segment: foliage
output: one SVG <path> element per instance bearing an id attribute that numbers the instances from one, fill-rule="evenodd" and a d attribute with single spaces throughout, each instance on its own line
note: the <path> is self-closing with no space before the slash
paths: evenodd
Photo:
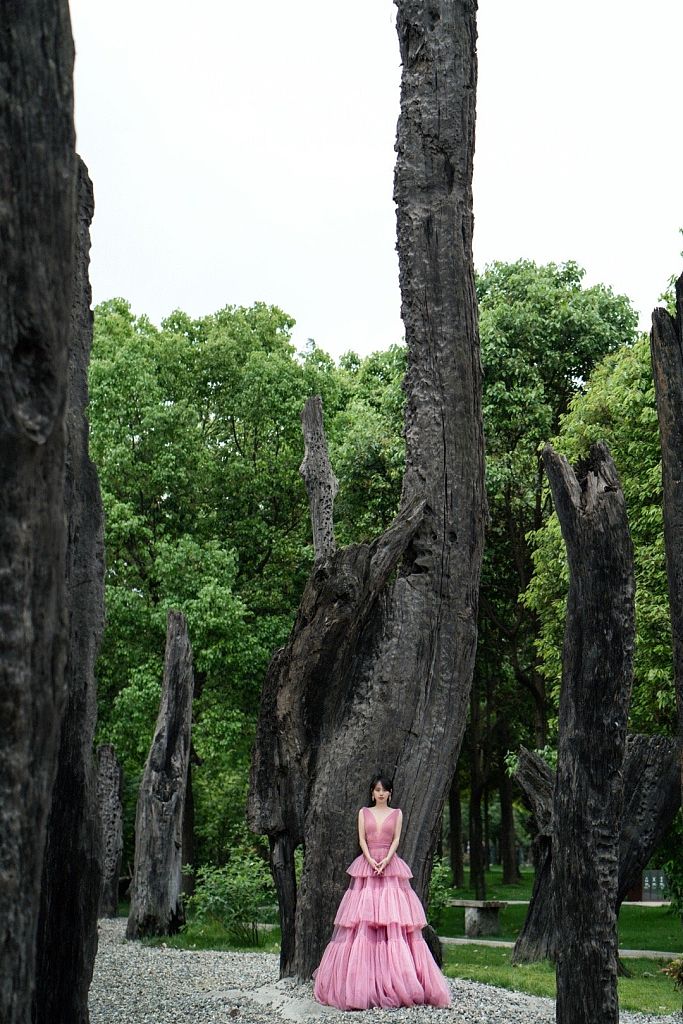
<path id="1" fill-rule="evenodd" d="M 429 886 L 427 916 L 431 925 L 436 928 L 440 923 L 449 899 L 453 898 L 452 875 L 450 868 L 446 862 L 442 860 L 435 859 L 432 868 Z"/>
<path id="2" fill-rule="evenodd" d="M 679 810 L 673 824 L 663 842 L 657 851 L 653 866 L 661 868 L 666 874 L 671 913 L 676 915 L 683 922 L 683 857 L 681 853 L 683 849 L 683 813 Z"/>
<path id="3" fill-rule="evenodd" d="M 113 741 L 129 777 L 138 777 L 147 754 L 158 709 L 167 610 L 179 607 L 187 616 L 194 657 L 196 691 L 193 739 L 200 761 L 194 775 L 200 859 L 220 860 L 243 816 L 248 760 L 258 693 L 269 657 L 286 636 L 310 562 L 309 529 L 306 498 L 297 475 L 303 449 L 298 416 L 308 394 L 321 392 L 334 410 L 338 389 L 334 364 L 314 348 L 298 359 L 289 338 L 293 321 L 278 309 L 259 304 L 249 309 L 230 307 L 195 321 L 178 310 L 156 329 L 146 317 L 135 317 L 126 302 L 116 299 L 97 307 L 90 375 L 91 452 L 99 470 L 106 515 L 106 587 L 107 625 L 98 666 L 99 702 L 98 741 Z"/>
<path id="4" fill-rule="evenodd" d="M 665 974 L 673 980 L 674 986 L 677 989 L 683 991 L 683 957 L 678 957 L 673 960 L 666 966 L 661 969 L 661 973 Z"/>
<path id="5" fill-rule="evenodd" d="M 604 286 L 582 287 L 584 271 L 574 263 L 539 265 L 523 260 L 511 264 L 493 263 L 477 279 L 481 345 L 484 374 L 483 410 L 487 449 L 486 458 L 487 489 L 490 517 L 482 576 L 480 626 L 483 642 L 479 644 L 475 676 L 481 683 L 496 687 L 498 706 L 504 706 L 507 720 L 512 706 L 519 708 L 518 719 L 524 722 L 535 716 L 535 734 L 514 737 L 541 746 L 545 743 L 545 695 L 537 671 L 533 640 L 538 626 L 532 609 L 520 600 L 533 574 L 528 532 L 540 529 L 550 512 L 543 488 L 540 448 L 557 429 L 562 416 L 598 359 L 634 339 L 636 316 L 628 300 Z"/>
<path id="6" fill-rule="evenodd" d="M 395 344 L 383 352 L 375 352 L 362 361 L 351 352 L 341 359 L 340 374 L 346 394 L 345 405 L 332 420 L 328 430 L 331 462 L 340 481 L 340 491 L 335 504 L 335 530 L 340 544 L 371 540 L 385 530 L 397 512 L 405 461 L 405 445 L 403 436 L 404 400 L 402 384 L 406 369 L 406 348 Z"/>
<path id="7" fill-rule="evenodd" d="M 233 941 L 243 945 L 259 945 L 258 923 L 261 918 L 262 908 L 275 900 L 275 890 L 268 866 L 262 859 L 252 854 L 233 852 L 228 863 L 221 867 L 205 865 L 197 869 L 195 891 L 188 901 L 188 909 L 193 918 L 201 924 L 210 920 L 223 926 Z"/>

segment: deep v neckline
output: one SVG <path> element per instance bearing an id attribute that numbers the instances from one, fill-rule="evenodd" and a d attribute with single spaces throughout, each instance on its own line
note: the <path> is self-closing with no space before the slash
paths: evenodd
<path id="1" fill-rule="evenodd" d="M 374 813 L 370 807 L 366 808 L 371 815 L 375 824 L 377 830 L 379 831 L 383 828 L 384 824 L 391 816 L 391 815 L 397 811 L 397 808 L 392 808 L 387 815 L 383 818 L 381 823 L 378 823 L 377 819 Z"/>

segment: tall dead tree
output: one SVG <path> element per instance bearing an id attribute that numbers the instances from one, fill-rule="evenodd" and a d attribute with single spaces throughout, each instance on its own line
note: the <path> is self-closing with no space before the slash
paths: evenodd
<path id="1" fill-rule="evenodd" d="M 98 917 L 116 917 L 118 906 L 119 882 L 123 848 L 123 812 L 122 801 L 123 773 L 112 744 L 103 744 L 98 749 L 98 769 L 97 786 L 102 852 L 102 881 Z"/>
<path id="2" fill-rule="evenodd" d="M 570 576 L 559 714 L 558 764 L 553 805 L 552 866 L 555 927 L 564 938 L 556 956 L 558 1024 L 618 1023 L 616 906 L 618 886 L 619 830 L 623 804 L 623 765 L 631 688 L 634 635 L 634 594 L 633 555 L 623 495 L 614 464 L 605 445 L 592 445 L 589 461 L 574 472 L 566 460 L 547 446 L 543 458 L 568 555 Z"/>
<path id="3" fill-rule="evenodd" d="M 672 317 L 664 308 L 655 309 L 652 316 L 651 349 L 662 453 L 662 469 L 664 504 L 664 532 L 673 641 L 673 659 L 678 721 L 677 735 L 683 786 L 683 275 L 676 281 L 676 316 Z"/>
<path id="4" fill-rule="evenodd" d="M 417 890 L 424 898 L 443 803 L 455 768 L 466 717 L 476 643 L 477 600 L 485 513 L 480 364 L 472 257 L 471 177 L 474 139 L 476 68 L 475 0 L 398 0 L 397 24 L 403 68 L 395 182 L 402 309 L 408 349 L 406 392 L 406 465 L 399 516 L 374 543 L 335 549 L 331 512 L 335 481 L 323 455 L 320 404 L 311 402 L 305 417 L 306 472 L 322 498 L 313 501 L 316 557 L 289 641 L 273 658 L 264 684 L 251 776 L 249 819 L 253 830 L 269 835 L 282 924 L 281 973 L 309 979 L 329 938 L 335 909 L 348 879 L 344 870 L 356 852 L 356 813 L 378 768 L 395 777 L 395 798 L 405 811 L 402 854 L 412 866 Z M 304 868 L 298 889 L 294 869 L 294 849 L 304 845 Z M 313 450 L 323 456 L 316 468 Z"/>
<path id="5" fill-rule="evenodd" d="M 66 668 L 67 698 L 62 724 L 57 770 L 48 824 L 41 893 L 42 897 L 37 948 L 37 984 L 33 1018 L 36 1024 L 88 1024 L 88 994 L 97 946 L 97 915 L 101 883 L 101 848 L 95 772 L 92 750 L 96 718 L 95 664 L 104 626 L 104 520 L 97 471 L 88 454 L 87 382 L 93 323 L 89 277 L 90 226 L 94 209 L 92 186 L 85 165 L 79 160 L 77 240 L 68 387 L 65 508 L 67 521 L 66 601 L 69 617 L 69 642 Z"/>
<path id="6" fill-rule="evenodd" d="M 68 353 L 71 324 L 76 203 L 76 161 L 73 119 L 73 48 L 67 0 L 8 0 L 0 6 L 0 190 L 2 194 L 2 226 L 0 230 L 0 581 L 0 950 L 0 1018 L 4 1024 L 26 1024 L 31 1018 L 35 981 L 35 950 L 46 827 L 55 775 L 65 691 L 64 671 L 67 643 L 65 584 L 66 525 L 64 515 L 65 436 L 64 427 Z"/>
<path id="7" fill-rule="evenodd" d="M 192 652 L 184 614 L 169 610 L 161 703 L 153 740 L 142 777 L 137 806 L 135 828 L 135 858 L 131 902 L 126 934 L 129 939 L 176 933 L 184 922 L 182 898 L 182 849 L 184 804 L 191 745 L 191 728 L 193 689 Z"/>
<path id="8" fill-rule="evenodd" d="M 680 804 L 680 784 L 677 747 L 673 740 L 660 736 L 628 735 L 623 769 L 624 783 L 624 807 L 620 825 L 616 914 L 629 891 L 641 878 L 641 874 L 671 825 Z M 536 821 L 538 832 L 536 839 L 536 870 L 532 897 L 524 924 L 513 951 L 513 963 L 532 962 L 548 958 L 554 960 L 563 940 L 563 934 L 555 929 L 551 867 L 551 849 L 553 829 L 552 807 L 553 803 L 554 773 L 539 756 L 522 748 L 515 774 Z"/>

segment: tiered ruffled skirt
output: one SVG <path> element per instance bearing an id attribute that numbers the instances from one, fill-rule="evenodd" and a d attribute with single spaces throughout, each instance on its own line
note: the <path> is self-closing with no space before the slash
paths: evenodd
<path id="1" fill-rule="evenodd" d="M 409 881 L 413 874 L 405 861 L 395 855 L 379 877 L 363 856 L 357 857 L 346 871 L 353 877 L 336 914 L 334 932 L 315 974 L 314 996 L 319 1002 L 345 1010 L 430 1004 L 442 1007 L 451 1004 L 448 987 L 421 934 L 426 922 L 423 908 Z M 376 851 L 371 848 L 373 856 L 383 857 L 387 850 Z"/>

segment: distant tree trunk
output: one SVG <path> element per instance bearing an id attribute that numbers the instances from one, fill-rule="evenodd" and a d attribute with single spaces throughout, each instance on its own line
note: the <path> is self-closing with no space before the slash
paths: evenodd
<path id="1" fill-rule="evenodd" d="M 123 849 L 123 809 L 122 804 L 123 772 L 116 756 L 114 745 L 105 744 L 98 747 L 98 775 L 97 788 L 100 819 L 102 854 L 102 884 L 98 917 L 116 917 L 118 908 L 119 884 Z"/>
<path id="2" fill-rule="evenodd" d="M 503 766 L 500 773 L 499 784 L 499 793 L 501 813 L 501 828 L 500 835 L 501 857 L 503 872 L 502 880 L 504 885 L 513 885 L 519 883 L 521 879 L 517 861 L 517 847 L 513 800 L 513 786 L 511 778 Z"/>
<path id="3" fill-rule="evenodd" d="M 67 613 L 65 595 L 66 525 L 64 515 L 65 438 L 64 422 L 71 323 L 76 209 L 76 161 L 73 120 L 73 48 L 67 0 L 9 0 L 0 6 L 0 64 L 3 68 L 0 107 L 0 177 L 2 196 L 2 228 L 0 235 L 0 607 L 0 1018 L 4 1024 L 27 1024 L 31 1018 L 36 979 L 36 945 L 44 849 L 66 692 Z"/>
<path id="4" fill-rule="evenodd" d="M 486 860 L 484 848 L 484 828 L 482 804 L 485 782 L 481 733 L 481 708 L 475 687 L 470 702 L 470 718 L 468 732 L 468 748 L 470 764 L 469 838 L 469 884 L 477 899 L 482 900 L 486 898 Z"/>
<path id="5" fill-rule="evenodd" d="M 629 890 L 640 880 L 641 874 L 671 825 L 680 804 L 680 783 L 676 742 L 661 736 L 628 735 L 624 765 L 624 807 L 620 830 L 618 884 L 616 903 L 616 915 Z M 562 940 L 562 933 L 555 934 L 552 912 L 552 887 L 550 867 L 550 847 L 552 832 L 552 797 L 554 785 L 554 775 L 546 763 L 534 753 L 521 748 L 516 776 L 540 829 L 539 839 L 545 852 L 537 871 L 532 899 L 524 924 L 513 953 L 513 963 L 531 962 L 547 958 L 554 959 Z"/>
<path id="6" fill-rule="evenodd" d="M 333 473 L 323 470 L 316 474 L 330 521 L 313 535 L 323 537 L 289 642 L 272 660 L 263 690 L 251 778 L 249 818 L 253 830 L 269 834 L 283 930 L 282 973 L 309 979 L 331 934 L 334 913 L 347 883 L 346 867 L 356 852 L 356 812 L 366 798 L 370 777 L 378 768 L 394 776 L 394 794 L 405 815 L 401 852 L 414 870 L 416 890 L 425 899 L 438 821 L 455 766 L 463 732 L 476 642 L 476 617 L 484 515 L 480 369 L 471 245 L 471 190 L 476 72 L 474 0 L 459 4 L 398 0 L 398 26 L 403 72 L 395 183 L 402 310 L 408 350 L 405 471 L 400 511 L 395 523 L 373 543 L 335 551 L 331 526 Z M 306 855 L 298 894 L 294 883 L 293 851 L 303 844 Z M 321 430 L 307 437 L 307 453 L 321 438 Z"/>
<path id="7" fill-rule="evenodd" d="M 557 1024 L 618 1024 L 616 903 L 618 887 L 619 832 L 623 805 L 623 765 L 631 688 L 634 635 L 634 595 L 633 554 L 623 495 L 616 471 L 606 445 L 592 445 L 589 461 L 575 474 L 565 459 L 546 447 L 544 461 L 567 551 L 570 573 L 559 717 L 558 767 L 554 797 L 552 863 L 555 922 L 563 941 L 557 952 Z"/>
<path id="8" fill-rule="evenodd" d="M 169 610 L 162 696 L 154 737 L 141 782 L 136 815 L 135 861 L 130 910 L 126 934 L 129 939 L 176 933 L 184 922 L 182 899 L 182 852 L 183 816 L 188 767 L 190 755 L 193 688 L 192 653 L 184 614 Z"/>
<path id="9" fill-rule="evenodd" d="M 92 339 L 91 292 L 89 278 L 90 225 L 94 208 L 92 187 L 85 165 L 79 160 L 78 223 L 67 412 L 67 442 L 65 503 L 68 533 L 66 568 L 66 603 L 69 614 L 69 647 L 66 667 L 67 701 L 62 723 L 57 775 L 53 790 L 43 868 L 37 950 L 37 983 L 33 1018 L 36 1024 L 88 1024 L 88 995 L 97 947 L 97 918 L 102 872 L 99 818 L 92 751 L 96 717 L 95 663 L 104 627 L 104 521 L 97 471 L 88 454 L 88 368 Z"/>
<path id="10" fill-rule="evenodd" d="M 664 308 L 655 309 L 652 316 L 651 349 L 662 453 L 662 471 L 664 502 L 664 532 L 673 640 L 673 657 L 678 723 L 677 735 L 681 775 L 683 781 L 683 274 L 676 283 L 676 318 L 672 318 Z"/>
<path id="11" fill-rule="evenodd" d="M 463 856 L 461 796 L 459 779 L 456 772 L 449 793 L 449 809 L 450 829 L 449 840 L 450 862 L 453 879 L 453 885 L 457 888 L 464 887 L 464 869 Z"/>

